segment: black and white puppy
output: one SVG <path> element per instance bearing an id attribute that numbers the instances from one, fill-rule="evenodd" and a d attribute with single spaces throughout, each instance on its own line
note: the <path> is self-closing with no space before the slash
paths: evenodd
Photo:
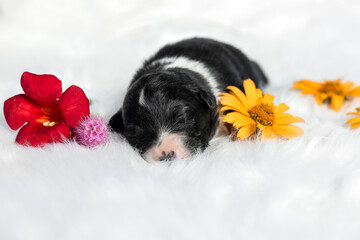
<path id="1" fill-rule="evenodd" d="M 256 63 L 248 59 L 241 51 L 230 45 L 209 39 L 201 38 L 193 38 L 168 45 L 162 48 L 138 70 L 130 84 L 121 109 L 112 117 L 109 124 L 113 130 L 123 135 L 132 147 L 138 150 L 145 160 L 149 161 L 170 160 L 176 158 L 184 158 L 203 150 L 209 145 L 209 141 L 215 136 L 220 123 L 217 105 L 220 93 L 225 91 L 226 87 L 230 85 L 236 86 L 243 90 L 242 81 L 250 77 L 259 88 L 267 84 L 267 79 Z"/>

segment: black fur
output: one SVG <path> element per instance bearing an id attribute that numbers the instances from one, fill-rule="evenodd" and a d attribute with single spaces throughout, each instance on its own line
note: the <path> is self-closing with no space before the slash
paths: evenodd
<path id="1" fill-rule="evenodd" d="M 171 133 L 178 133 L 186 136 L 186 146 L 191 153 L 206 149 L 217 128 L 219 119 L 216 100 L 206 79 L 201 75 L 192 69 L 176 68 L 164 69 L 164 64 L 153 64 L 157 60 L 169 57 L 184 57 L 203 62 L 215 77 L 221 91 L 225 91 L 226 87 L 230 85 L 236 86 L 243 90 L 242 80 L 251 78 L 258 87 L 267 84 L 267 79 L 257 64 L 251 61 L 239 50 L 229 45 L 214 40 L 201 38 L 193 38 L 163 47 L 138 70 L 130 84 L 121 109 L 112 117 L 109 123 L 113 130 L 123 135 L 131 145 L 143 153 L 156 143 L 160 130 L 166 127 Z M 143 88 L 146 101 L 146 108 L 138 103 L 140 92 Z"/>

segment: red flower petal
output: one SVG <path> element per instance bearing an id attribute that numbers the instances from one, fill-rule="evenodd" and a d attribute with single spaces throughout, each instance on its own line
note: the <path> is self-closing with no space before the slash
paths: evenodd
<path id="1" fill-rule="evenodd" d="M 47 74 L 39 75 L 27 72 L 24 72 L 21 77 L 21 85 L 26 95 L 31 99 L 37 103 L 41 105 L 45 105 L 46 106 L 54 104 L 58 98 L 60 98 L 62 91 L 62 84 L 60 80 L 56 76 Z"/>
<path id="2" fill-rule="evenodd" d="M 42 111 L 40 106 L 32 101 L 24 94 L 20 94 L 10 98 L 4 102 L 4 114 L 6 121 L 11 129 L 16 130 L 29 121 L 32 122 L 36 122 L 36 120 L 41 118 L 44 114 Z"/>
<path id="3" fill-rule="evenodd" d="M 46 127 L 41 124 L 35 123 L 29 123 L 22 127 L 19 132 L 16 138 L 16 142 L 23 145 L 28 145 L 34 147 L 42 147 L 47 143 L 58 142 L 62 142 L 65 140 L 70 138 L 70 128 L 63 122 L 51 127 Z"/>
<path id="4" fill-rule="evenodd" d="M 67 125 L 72 127 L 76 127 L 80 120 L 81 120 L 88 116 L 90 112 L 89 103 L 89 101 L 82 89 L 74 85 L 72 85 L 64 92 L 60 98 L 59 103 L 60 110 L 63 117 Z"/>

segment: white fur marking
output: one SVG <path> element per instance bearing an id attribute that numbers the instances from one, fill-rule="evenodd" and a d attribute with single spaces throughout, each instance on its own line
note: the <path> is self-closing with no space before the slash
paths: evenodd
<path id="1" fill-rule="evenodd" d="M 143 87 L 140 91 L 139 97 L 139 101 L 138 101 L 141 106 L 146 106 L 146 104 L 144 94 L 144 89 Z"/>
<path id="2" fill-rule="evenodd" d="M 202 75 L 209 85 L 212 92 L 218 101 L 219 99 L 219 94 L 221 93 L 219 90 L 218 84 L 216 80 L 216 79 L 207 66 L 203 63 L 199 61 L 190 59 L 186 57 L 181 56 L 179 57 L 169 57 L 158 60 L 153 63 L 160 63 L 165 64 L 165 69 L 172 68 L 183 68 L 188 69 L 192 71 L 194 71 Z"/>

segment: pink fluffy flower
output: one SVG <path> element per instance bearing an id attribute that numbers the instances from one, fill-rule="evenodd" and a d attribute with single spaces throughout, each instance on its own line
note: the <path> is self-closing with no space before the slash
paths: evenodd
<path id="1" fill-rule="evenodd" d="M 88 147 L 93 148 L 101 144 L 103 144 L 107 141 L 109 137 L 109 133 L 107 124 L 100 118 L 92 116 L 89 117 L 81 121 L 75 130 L 75 137 L 76 141 L 80 144 Z"/>

